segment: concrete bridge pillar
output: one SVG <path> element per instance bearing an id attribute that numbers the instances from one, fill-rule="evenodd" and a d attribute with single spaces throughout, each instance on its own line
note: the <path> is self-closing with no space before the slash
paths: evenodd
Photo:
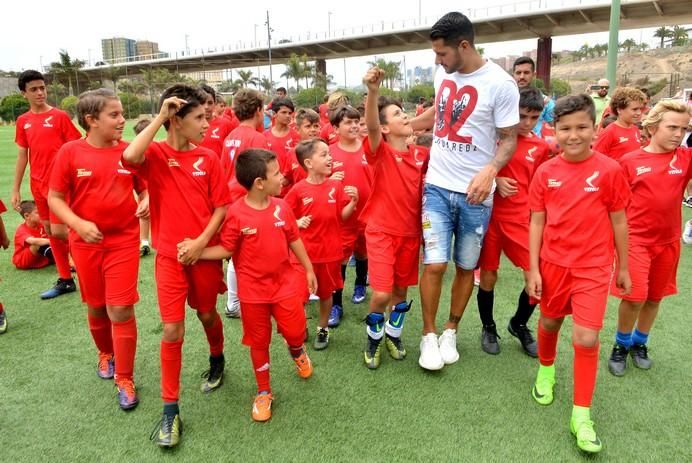
<path id="1" fill-rule="evenodd" d="M 326 59 L 322 58 L 318 58 L 315 62 L 315 66 L 316 72 L 325 76 L 327 75 L 326 68 Z"/>
<path id="2" fill-rule="evenodd" d="M 537 77 L 543 81 L 546 89 L 550 89 L 550 74 L 551 68 L 552 46 L 552 37 L 542 37 L 538 39 L 537 52 Z"/>

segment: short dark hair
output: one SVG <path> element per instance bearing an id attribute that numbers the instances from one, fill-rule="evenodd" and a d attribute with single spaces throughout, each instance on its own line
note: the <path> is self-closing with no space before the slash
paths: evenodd
<path id="1" fill-rule="evenodd" d="M 86 131 L 88 132 L 90 127 L 86 119 L 86 117 L 90 115 L 96 119 L 103 110 L 109 100 L 119 100 L 114 91 L 106 88 L 101 88 L 99 89 L 87 91 L 80 94 L 76 107 L 77 117 L 79 125 Z"/>
<path id="2" fill-rule="evenodd" d="M 267 179 L 267 166 L 271 161 L 275 161 L 277 158 L 274 152 L 264 149 L 251 148 L 240 153 L 235 160 L 235 175 L 239 184 L 249 191 L 257 178 Z"/>
<path id="3" fill-rule="evenodd" d="M 566 96 L 557 100 L 554 109 L 554 115 L 555 123 L 559 122 L 560 118 L 581 111 L 586 112 L 589 116 L 593 123 L 595 123 L 595 107 L 592 99 L 589 95 L 583 94 L 578 95 Z"/>
<path id="4" fill-rule="evenodd" d="M 308 108 L 299 108 L 296 113 L 295 119 L 297 127 L 299 127 L 302 125 L 303 121 L 308 120 L 312 124 L 320 122 L 320 118 L 318 113 L 312 109 Z"/>
<path id="5" fill-rule="evenodd" d="M 398 107 L 403 110 L 402 103 L 398 100 L 394 98 L 385 96 L 378 96 L 378 105 L 379 121 L 381 125 L 387 124 L 387 121 L 385 113 L 385 109 L 389 106 L 394 105 Z"/>
<path id="6" fill-rule="evenodd" d="M 272 111 L 278 112 L 281 107 L 288 107 L 293 113 L 295 110 L 295 106 L 290 98 L 274 98 L 271 103 L 270 107 Z"/>
<path id="7" fill-rule="evenodd" d="M 263 107 L 264 103 L 263 96 L 259 91 L 253 89 L 245 88 L 239 90 L 234 96 L 232 108 L 238 119 L 241 121 L 252 119 L 256 112 Z"/>
<path id="8" fill-rule="evenodd" d="M 34 200 L 24 200 L 20 202 L 18 210 L 20 216 L 24 218 L 25 214 L 29 214 L 35 210 L 37 206 Z"/>
<path id="9" fill-rule="evenodd" d="M 601 123 L 601 128 L 604 129 L 609 125 L 617 120 L 617 116 L 613 114 L 609 114 L 608 116 L 602 118 Z"/>
<path id="10" fill-rule="evenodd" d="M 207 94 L 198 87 L 178 83 L 166 88 L 161 95 L 158 105 L 159 110 L 166 98 L 174 96 L 187 101 L 187 103 L 180 108 L 176 114 L 177 117 L 183 118 L 192 110 L 199 106 L 203 106 L 206 102 Z M 166 130 L 168 130 L 171 121 L 167 120 L 163 124 Z"/>
<path id="11" fill-rule="evenodd" d="M 341 122 L 346 118 L 351 119 L 359 120 L 361 116 L 358 110 L 349 105 L 343 105 L 336 108 L 329 112 L 329 116 L 330 124 L 335 127 L 338 127 Z"/>
<path id="12" fill-rule="evenodd" d="M 36 80 L 41 80 L 45 81 L 43 74 L 35 70 L 26 70 L 21 73 L 18 78 L 18 87 L 20 91 L 24 92 L 26 89 L 26 83 Z"/>
<path id="13" fill-rule="evenodd" d="M 215 103 L 216 103 L 217 99 L 216 91 L 210 86 L 206 84 L 202 83 L 204 84 L 200 84 L 200 88 L 205 92 L 210 95 L 211 95 Z"/>
<path id="14" fill-rule="evenodd" d="M 472 23 L 465 15 L 459 12 L 451 12 L 446 14 L 433 25 L 429 36 L 431 40 L 443 39 L 445 45 L 455 47 L 459 45 L 462 41 L 467 40 L 472 46 L 474 43 L 475 35 Z"/>
<path id="15" fill-rule="evenodd" d="M 305 164 L 305 160 L 311 158 L 314 154 L 319 143 L 325 143 L 321 138 L 315 138 L 317 139 L 305 140 L 299 142 L 295 149 L 297 159 L 299 163 L 304 170 L 308 170 Z"/>
<path id="16" fill-rule="evenodd" d="M 513 72 L 517 66 L 525 64 L 530 64 L 531 66 L 531 71 L 534 72 L 536 68 L 534 60 L 531 57 L 527 56 L 521 56 L 515 60 L 512 67 Z"/>
<path id="17" fill-rule="evenodd" d="M 284 92 L 282 93 L 287 94 L 287 91 L 285 87 L 278 87 L 276 90 L 277 94 L 279 92 Z"/>
<path id="18" fill-rule="evenodd" d="M 537 88 L 533 87 L 525 87 L 519 90 L 519 108 L 523 108 L 532 111 L 543 111 L 544 107 L 543 96 L 541 92 Z"/>
<path id="19" fill-rule="evenodd" d="M 427 148 L 431 148 L 432 146 L 433 141 L 433 137 L 432 133 L 425 133 L 418 135 L 416 138 L 416 145 L 422 146 Z"/>
<path id="20" fill-rule="evenodd" d="M 137 135 L 143 131 L 151 122 L 151 119 L 146 118 L 138 121 L 133 128 L 133 130 L 135 133 L 135 135 Z"/>

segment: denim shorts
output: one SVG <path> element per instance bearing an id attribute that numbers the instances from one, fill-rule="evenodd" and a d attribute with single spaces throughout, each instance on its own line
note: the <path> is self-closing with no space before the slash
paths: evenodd
<path id="1" fill-rule="evenodd" d="M 467 270 L 473 270 L 477 264 L 484 236 L 487 230 L 492 209 L 492 195 L 484 203 L 473 205 L 468 203 L 466 194 L 452 191 L 430 184 L 425 184 L 424 189 L 422 211 L 422 226 L 424 245 L 424 264 L 447 263 L 451 257 L 452 239 L 454 235 L 454 248 L 453 259 L 457 267 Z"/>

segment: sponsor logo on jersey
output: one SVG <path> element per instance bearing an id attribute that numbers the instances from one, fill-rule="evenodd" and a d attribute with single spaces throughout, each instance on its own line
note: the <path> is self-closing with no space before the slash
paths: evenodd
<path id="1" fill-rule="evenodd" d="M 333 169 L 334 169 L 338 168 L 343 167 L 343 162 L 341 161 L 333 161 Z"/>
<path id="2" fill-rule="evenodd" d="M 398 162 L 403 162 L 403 158 L 397 154 L 395 154 L 394 157 L 397 163 Z"/>
<path id="3" fill-rule="evenodd" d="M 335 203 L 336 201 L 334 196 L 337 188 L 333 187 L 328 194 L 328 203 Z"/>
<path id="4" fill-rule="evenodd" d="M 24 130 L 28 130 L 27 129 L 31 128 L 31 123 L 25 123 L 23 127 Z"/>
<path id="5" fill-rule="evenodd" d="M 52 128 L 53 126 L 51 122 L 51 120 L 53 117 L 54 116 L 49 116 L 44 120 L 43 127 Z"/>
<path id="6" fill-rule="evenodd" d="M 217 127 L 218 128 L 214 128 L 211 133 L 210 138 L 219 139 L 220 137 L 218 134 L 219 128 Z"/>
<path id="7" fill-rule="evenodd" d="M 527 152 L 525 159 L 530 162 L 535 162 L 535 157 L 534 159 L 533 154 L 537 149 L 537 147 L 531 147 Z"/>
<path id="8" fill-rule="evenodd" d="M 420 150 L 416 148 L 414 151 L 413 155 L 415 162 L 416 166 L 422 166 L 424 162 L 424 161 L 419 158 L 420 155 L 422 154 Z"/>
<path id="9" fill-rule="evenodd" d="M 241 233 L 244 235 L 253 235 L 257 233 L 257 229 L 256 228 L 244 227 L 245 228 L 241 228 Z"/>
<path id="10" fill-rule="evenodd" d="M 562 182 L 558 180 L 552 179 L 548 179 L 548 185 L 547 183 L 548 188 L 559 188 L 562 184 Z"/>
<path id="11" fill-rule="evenodd" d="M 119 169 L 118 167 L 117 172 L 123 174 L 130 175 L 131 173 L 129 170 L 125 169 L 122 163 L 122 161 L 119 161 L 118 163 Z"/>
<path id="12" fill-rule="evenodd" d="M 78 178 L 83 177 L 87 177 L 92 175 L 92 171 L 81 168 L 78 168 L 76 173 Z"/>
<path id="13" fill-rule="evenodd" d="M 588 186 L 584 187 L 584 191 L 589 192 L 595 192 L 599 191 L 599 187 L 594 185 L 593 182 L 594 181 L 598 178 L 600 174 L 599 171 L 595 171 L 592 175 L 585 180 Z"/>
<path id="14" fill-rule="evenodd" d="M 199 157 L 198 160 L 193 163 L 193 166 L 194 170 L 192 173 L 193 176 L 204 176 L 206 175 L 206 171 L 201 170 L 201 168 L 200 168 L 204 161 L 204 157 Z"/>
<path id="15" fill-rule="evenodd" d="M 639 176 L 652 171 L 652 168 L 647 166 L 639 166 L 637 167 L 636 168 L 636 176 Z"/>
<path id="16" fill-rule="evenodd" d="M 305 197 L 301 199 L 303 200 L 302 201 L 303 205 L 307 205 L 313 202 L 313 198 L 311 197 Z"/>
<path id="17" fill-rule="evenodd" d="M 682 169 L 678 168 L 675 164 L 677 161 L 677 155 L 674 155 L 669 165 L 670 168 L 668 172 L 671 175 L 678 175 L 683 173 Z"/>
<path id="18" fill-rule="evenodd" d="M 277 205 L 273 214 L 273 215 L 276 220 L 274 224 L 275 227 L 282 227 L 285 225 L 285 221 L 281 219 L 280 212 L 281 214 L 281 209 L 280 205 Z"/>
<path id="19" fill-rule="evenodd" d="M 176 159 L 172 158 L 167 158 L 169 168 L 170 167 L 180 167 L 180 165 Z"/>
<path id="20" fill-rule="evenodd" d="M 625 143 L 629 141 L 629 139 L 628 137 L 620 136 L 619 138 L 619 142 L 620 144 Z"/>

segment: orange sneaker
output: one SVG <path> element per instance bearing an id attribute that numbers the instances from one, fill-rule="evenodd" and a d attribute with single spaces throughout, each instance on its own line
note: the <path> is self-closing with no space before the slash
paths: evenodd
<path id="1" fill-rule="evenodd" d="M 255 397 L 252 410 L 252 420 L 259 422 L 264 422 L 268 421 L 271 417 L 272 413 L 271 409 L 273 398 L 272 393 L 266 394 L 259 394 Z"/>
<path id="2" fill-rule="evenodd" d="M 306 379 L 310 377 L 313 372 L 313 368 L 312 363 L 306 352 L 305 348 L 303 348 L 303 351 L 299 357 L 293 359 L 296 365 L 297 373 L 301 378 Z"/>
<path id="3" fill-rule="evenodd" d="M 103 379 L 113 379 L 115 370 L 114 369 L 114 359 L 113 354 L 99 352 L 98 356 L 97 373 L 98 376 Z"/>

